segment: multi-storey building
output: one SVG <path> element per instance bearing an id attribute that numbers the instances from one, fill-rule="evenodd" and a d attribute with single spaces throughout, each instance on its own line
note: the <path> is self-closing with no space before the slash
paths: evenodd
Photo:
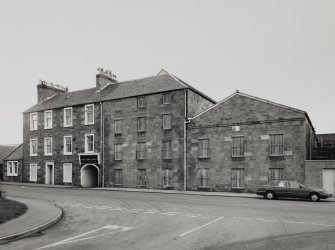
<path id="1" fill-rule="evenodd" d="M 176 77 L 163 70 L 154 76 L 119 83 L 111 73 L 100 70 L 96 77 L 96 86 L 92 88 L 71 92 L 66 88 L 42 82 L 38 85 L 38 104 L 24 112 L 22 168 L 18 167 L 18 176 L 6 176 L 6 180 L 52 184 L 74 185 L 88 187 L 104 186 L 109 187 L 166 188 L 196 190 L 233 191 L 253 191 L 260 185 L 274 179 L 286 178 L 325 188 L 335 194 L 335 161 L 315 161 L 315 153 L 322 142 L 330 141 L 331 136 L 317 136 L 308 114 L 304 111 L 238 92 L 218 103 Z"/>
<path id="2" fill-rule="evenodd" d="M 96 78 L 96 87 L 69 93 L 66 88 L 42 82 L 37 86 L 38 92 L 38 104 L 23 113 L 24 121 L 23 161 L 26 167 L 23 172 L 23 181 L 51 184 L 64 184 L 79 185 L 87 187 L 100 186 L 116 186 L 162 188 L 183 188 L 184 178 L 184 142 L 186 138 L 186 124 L 187 117 L 196 115 L 216 102 L 176 77 L 163 70 L 157 75 L 150 77 L 128 81 L 118 82 L 111 73 L 100 70 Z"/>

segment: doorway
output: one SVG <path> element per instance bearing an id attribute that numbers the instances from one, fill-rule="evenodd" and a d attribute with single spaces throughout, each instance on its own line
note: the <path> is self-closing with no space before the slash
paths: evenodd
<path id="1" fill-rule="evenodd" d="M 54 163 L 52 162 L 46 162 L 45 169 L 45 184 L 54 185 Z"/>
<path id="2" fill-rule="evenodd" d="M 329 193 L 334 195 L 335 191 L 334 184 L 335 186 L 335 169 L 323 169 L 323 189 L 325 190 Z"/>
<path id="3" fill-rule="evenodd" d="M 81 172 L 81 186 L 84 187 L 90 187 L 88 188 L 94 187 L 98 187 L 99 185 L 99 168 L 95 165 L 91 164 L 93 165 L 86 165 L 82 167 Z"/>

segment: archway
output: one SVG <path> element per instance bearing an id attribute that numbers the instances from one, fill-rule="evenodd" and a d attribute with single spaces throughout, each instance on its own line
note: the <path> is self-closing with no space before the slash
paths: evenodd
<path id="1" fill-rule="evenodd" d="M 98 187 L 99 185 L 99 169 L 96 165 L 90 164 L 86 164 L 88 165 L 84 165 L 81 169 L 81 186 L 84 187 Z"/>

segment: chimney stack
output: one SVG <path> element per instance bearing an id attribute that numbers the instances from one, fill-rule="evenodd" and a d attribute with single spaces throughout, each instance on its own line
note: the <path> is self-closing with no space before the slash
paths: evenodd
<path id="1" fill-rule="evenodd" d="M 118 82 L 116 78 L 116 75 L 112 74 L 112 71 L 108 70 L 104 71 L 104 69 L 102 68 L 98 68 L 98 73 L 96 76 L 96 86 L 97 90 L 99 90 L 103 88 L 109 84 L 114 84 Z"/>
<path id="2" fill-rule="evenodd" d="M 63 87 L 57 84 L 47 82 L 47 81 L 40 80 L 40 82 L 37 86 L 37 91 L 38 103 L 39 103 L 51 97 L 56 94 L 64 93 L 68 92 L 68 88 Z"/>

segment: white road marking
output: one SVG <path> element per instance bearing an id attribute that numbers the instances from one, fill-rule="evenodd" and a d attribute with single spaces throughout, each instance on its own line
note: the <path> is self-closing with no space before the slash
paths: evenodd
<path id="1" fill-rule="evenodd" d="M 278 220 L 270 219 L 257 218 L 254 220 L 262 221 L 271 222 L 275 222 Z"/>
<path id="2" fill-rule="evenodd" d="M 322 226 L 330 227 L 334 227 L 335 225 L 324 224 L 316 223 L 310 223 L 311 225 Z"/>
<path id="3" fill-rule="evenodd" d="M 304 222 L 296 221 L 282 221 L 280 222 L 289 223 L 300 224 L 304 224 Z"/>
<path id="4" fill-rule="evenodd" d="M 69 238 L 58 242 L 53 243 L 49 245 L 36 249 L 36 250 L 43 249 L 56 246 L 63 245 L 76 242 L 94 238 L 101 237 L 107 235 L 113 234 L 115 233 L 127 231 L 133 229 L 132 227 L 127 227 L 115 225 L 106 225 L 106 226 L 92 230 L 88 232 Z M 118 230 L 120 231 L 113 231 L 108 233 L 96 235 L 82 238 L 82 237 L 96 232 L 103 229 Z"/>
<path id="5" fill-rule="evenodd" d="M 239 219 L 244 219 L 249 220 L 253 220 L 253 218 L 247 217 L 241 217 L 235 216 L 232 218 Z"/>
<path id="6" fill-rule="evenodd" d="M 178 236 L 181 237 L 182 237 L 195 231 L 208 226 L 224 218 L 225 217 L 220 217 L 208 223 L 201 226 L 188 231 Z"/>

